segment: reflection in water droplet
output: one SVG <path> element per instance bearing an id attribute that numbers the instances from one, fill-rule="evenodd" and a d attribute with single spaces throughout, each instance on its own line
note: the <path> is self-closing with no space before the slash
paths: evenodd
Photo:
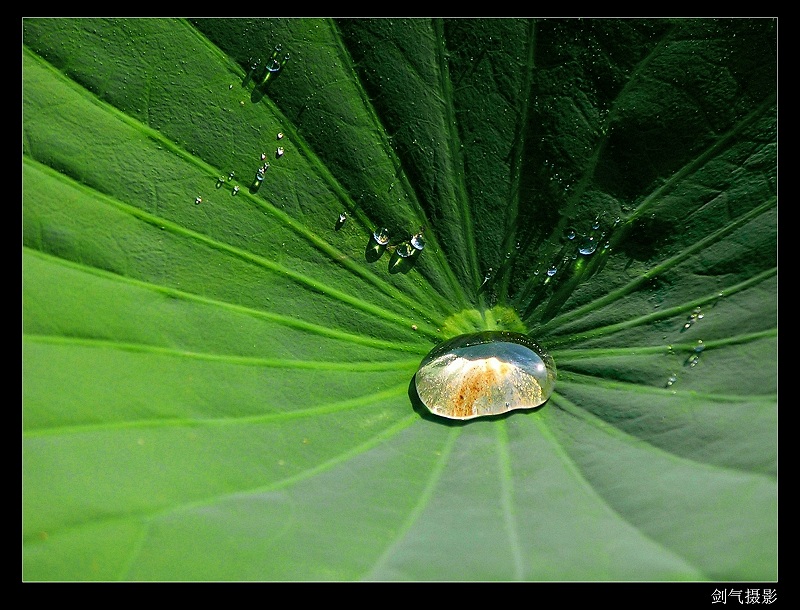
<path id="1" fill-rule="evenodd" d="M 551 395 L 555 386 L 556 368 L 552 357 L 526 335 L 502 331 L 488 331 L 458 336 L 434 348 L 423 360 L 415 376 L 416 389 L 421 401 L 431 413 L 447 418 L 464 420 L 482 416 L 495 415 L 518 409 L 531 409 L 542 405 Z"/>

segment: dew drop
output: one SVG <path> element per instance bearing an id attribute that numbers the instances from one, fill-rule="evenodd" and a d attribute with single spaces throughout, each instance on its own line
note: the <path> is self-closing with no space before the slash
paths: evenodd
<path id="1" fill-rule="evenodd" d="M 278 158 L 284 155 L 284 147 L 280 146 L 276 148 L 276 158 Z"/>
<path id="2" fill-rule="evenodd" d="M 671 387 L 677 380 L 677 376 L 676 374 L 672 374 L 668 379 L 665 385 L 665 387 Z"/>
<path id="3" fill-rule="evenodd" d="M 272 58 L 267 62 L 266 67 L 267 71 L 273 73 L 277 72 L 281 69 L 281 65 L 277 58 Z"/>
<path id="4" fill-rule="evenodd" d="M 411 238 L 410 243 L 412 247 L 419 251 L 423 250 L 425 246 L 425 242 L 423 237 L 421 233 L 417 233 Z"/>
<path id="5" fill-rule="evenodd" d="M 241 188 L 237 185 L 238 186 L 234 186 L 232 191 L 232 195 L 237 195 L 240 189 Z"/>
<path id="6" fill-rule="evenodd" d="M 530 409 L 541 406 L 551 395 L 555 386 L 556 368 L 552 357 L 526 335 L 503 331 L 486 331 L 456 337 L 437 346 L 423 359 L 415 377 L 416 390 L 421 401 L 430 412 L 441 417 L 463 420 L 500 414 L 519 409 Z"/>
<path id="7" fill-rule="evenodd" d="M 389 240 L 389 236 L 387 228 L 381 228 L 373 231 L 373 237 L 376 243 L 382 246 L 388 244 Z"/>
<path id="8" fill-rule="evenodd" d="M 557 272 L 557 268 L 555 266 L 551 266 L 546 272 L 549 277 L 550 277 L 554 276 Z"/>
<path id="9" fill-rule="evenodd" d="M 409 258 L 414 254 L 415 250 L 409 242 L 403 242 L 397 246 L 396 251 L 397 256 L 404 258 Z"/>
<path id="10" fill-rule="evenodd" d="M 589 255 L 593 254 L 596 250 L 597 246 L 597 242 L 593 236 L 586 236 L 583 240 L 579 249 L 579 253 L 583 255 Z"/>
<path id="11" fill-rule="evenodd" d="M 574 239 L 576 236 L 576 232 L 572 229 L 570 229 L 566 235 L 567 239 L 570 240 L 574 240 Z"/>

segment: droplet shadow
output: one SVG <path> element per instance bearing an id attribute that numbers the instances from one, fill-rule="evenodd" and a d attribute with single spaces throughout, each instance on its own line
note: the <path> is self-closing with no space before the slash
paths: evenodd
<path id="1" fill-rule="evenodd" d="M 370 237 L 365 249 L 365 260 L 369 263 L 373 263 L 380 259 L 383 254 L 386 250 L 386 245 L 379 244 L 372 235 Z"/>
<path id="2" fill-rule="evenodd" d="M 418 255 L 416 250 L 409 256 L 404 257 L 400 256 L 396 250 L 392 254 L 388 267 L 389 274 L 403 273 L 403 274 L 407 273 L 415 266 Z"/>

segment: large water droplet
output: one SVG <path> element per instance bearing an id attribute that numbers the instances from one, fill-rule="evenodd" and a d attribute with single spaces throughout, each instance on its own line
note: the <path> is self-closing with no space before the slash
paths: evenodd
<path id="1" fill-rule="evenodd" d="M 582 242 L 579 250 L 580 254 L 585 255 L 591 255 L 596 251 L 597 247 L 597 240 L 592 236 L 586 236 Z"/>
<path id="2" fill-rule="evenodd" d="M 387 228 L 376 229 L 373 233 L 373 237 L 375 241 L 378 245 L 384 245 L 388 244 L 389 240 L 389 236 Z"/>
<path id="3" fill-rule="evenodd" d="M 486 331 L 456 337 L 437 346 L 424 358 L 415 376 L 416 389 L 421 401 L 431 413 L 447 418 L 464 420 L 483 416 L 496 415 L 519 409 L 530 409 L 541 406 L 551 395 L 555 386 L 556 368 L 552 357 L 526 335 L 503 331 Z"/>

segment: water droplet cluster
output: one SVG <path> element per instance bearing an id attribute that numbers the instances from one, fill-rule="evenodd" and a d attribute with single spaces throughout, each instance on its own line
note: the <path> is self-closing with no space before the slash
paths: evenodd
<path id="1" fill-rule="evenodd" d="M 266 153 L 262 152 L 259 156 L 260 163 L 256 169 L 254 179 L 250 186 L 250 193 L 256 193 L 264 181 L 268 170 L 270 169 L 270 163 L 266 161 Z M 222 188 L 226 183 L 235 181 L 236 175 L 235 171 L 230 171 L 226 180 L 226 176 L 219 176 L 216 180 L 215 187 L 218 189 Z M 239 184 L 233 184 L 231 188 L 231 195 L 235 196 L 239 194 L 241 187 Z M 277 150 L 276 156 L 280 157 L 284 155 L 285 150 L 283 146 L 279 146 Z M 194 202 L 199 205 L 203 200 L 201 196 L 198 196 Z M 278 132 L 278 139 L 283 139 L 284 133 Z"/>
<path id="2" fill-rule="evenodd" d="M 693 311 L 688 317 L 683 327 L 683 330 L 687 330 L 693 326 L 699 320 L 704 318 L 704 315 L 700 307 L 696 307 Z"/>
<path id="3" fill-rule="evenodd" d="M 616 217 L 612 222 L 604 219 L 604 215 L 599 215 L 588 223 L 584 231 L 580 231 L 573 227 L 567 228 L 562 237 L 560 247 L 551 260 L 546 266 L 534 270 L 534 276 L 544 271 L 543 285 L 552 284 L 555 276 L 561 277 L 570 274 L 559 273 L 563 269 L 569 269 L 576 265 L 580 265 L 582 260 L 590 257 L 599 251 L 606 252 L 610 249 L 609 232 L 620 223 L 621 217 Z"/>
<path id="4" fill-rule="evenodd" d="M 387 249 L 392 254 L 389 263 L 389 272 L 396 272 L 409 270 L 424 249 L 426 244 L 423 234 L 423 228 L 421 228 L 409 238 L 404 237 L 394 244 L 388 229 L 384 227 L 375 229 L 370 236 L 367 248 L 367 262 L 373 262 L 379 259 Z"/>

